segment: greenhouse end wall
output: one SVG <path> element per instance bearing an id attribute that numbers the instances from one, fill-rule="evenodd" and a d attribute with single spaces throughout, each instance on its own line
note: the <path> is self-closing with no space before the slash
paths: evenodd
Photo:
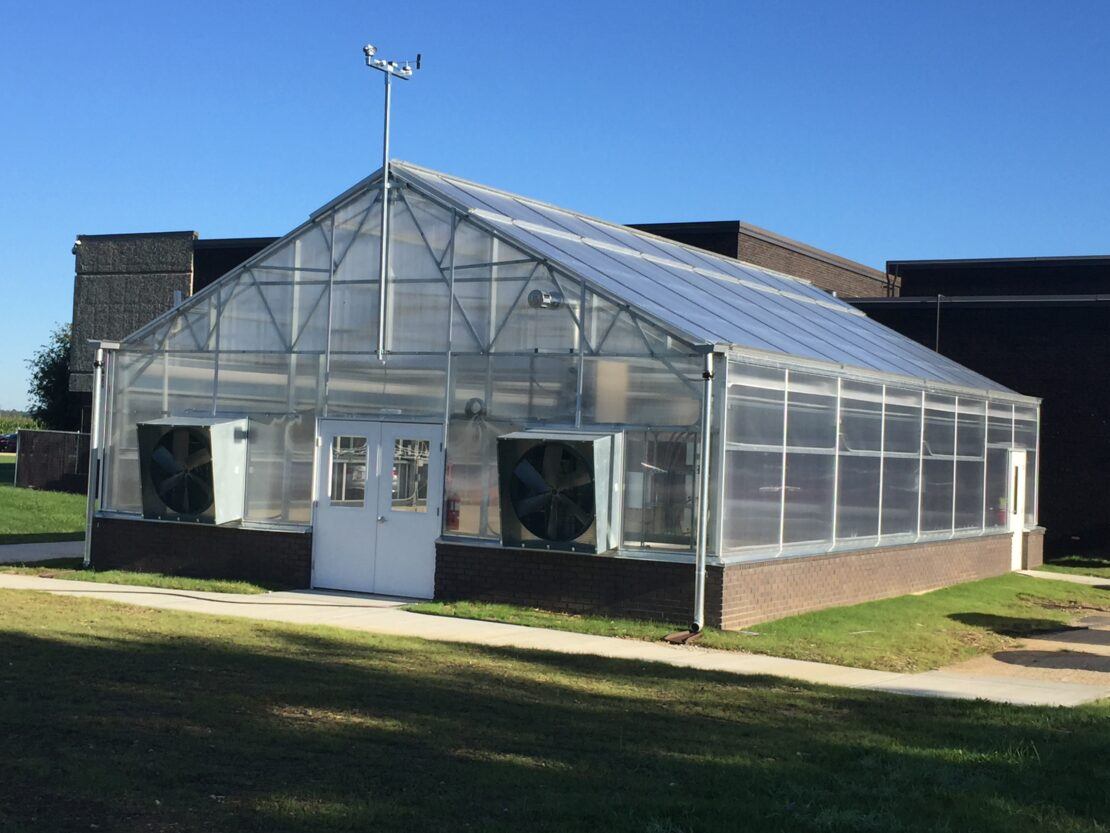
<path id="1" fill-rule="evenodd" d="M 321 418 L 445 423 L 446 497 L 459 511 L 444 514 L 446 535 L 494 541 L 499 537 L 496 437 L 524 428 L 549 427 L 622 432 L 625 439 L 622 481 L 624 548 L 692 553 L 696 526 L 696 480 L 704 355 L 617 298 L 608 297 L 398 180 L 391 189 L 389 266 L 384 361 L 378 358 L 380 191 L 372 186 L 352 195 L 132 337 L 110 354 L 103 405 L 105 459 L 101 511 L 121 516 L 142 516 L 136 424 L 165 417 L 248 417 L 249 433 L 244 524 L 262 528 L 306 527 L 312 522 L 316 422 Z M 560 300 L 554 307 L 537 306 L 529 300 L 535 291 Z"/>

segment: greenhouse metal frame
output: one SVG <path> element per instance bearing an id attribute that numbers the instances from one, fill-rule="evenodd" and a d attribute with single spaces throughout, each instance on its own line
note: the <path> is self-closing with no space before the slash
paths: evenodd
<path id="1" fill-rule="evenodd" d="M 723 564 L 989 533 L 1005 529 L 1010 449 L 1027 451 L 1025 526 L 1036 525 L 1039 400 L 1017 394 L 887 329 L 808 282 L 405 163 L 392 162 L 387 281 L 379 282 L 381 173 L 373 175 L 313 213 L 305 224 L 120 343 L 101 345 L 97 369 L 91 516 L 140 516 L 135 425 L 148 419 L 200 416 L 250 419 L 244 528 L 311 528 L 319 490 L 315 474 L 318 419 L 441 424 L 444 465 L 442 538 L 498 542 L 496 437 L 539 427 L 614 431 L 625 439 L 624 470 L 620 484 L 623 545 L 612 556 Z M 377 356 L 379 329 L 384 328 L 385 354 Z"/>

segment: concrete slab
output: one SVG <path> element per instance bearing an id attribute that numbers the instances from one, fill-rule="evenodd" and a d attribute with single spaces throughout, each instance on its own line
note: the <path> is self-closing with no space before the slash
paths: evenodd
<path id="1" fill-rule="evenodd" d="M 24 562 L 34 562 L 62 558 L 83 557 L 84 551 L 84 541 L 66 541 L 64 542 L 39 542 L 33 543 L 0 545 L 0 564 L 16 564 Z"/>
<path id="2" fill-rule="evenodd" d="M 286 623 L 324 625 L 366 632 L 488 646 L 530 649 L 657 663 L 707 672 L 740 675 L 765 675 L 811 683 L 919 696 L 985 700 L 1024 705 L 1074 705 L 1110 696 L 1110 686 L 937 671 L 920 674 L 900 674 L 746 653 L 649 642 L 414 613 L 400 609 L 407 600 L 339 593 L 309 591 L 246 595 L 184 591 L 0 574 L 0 588 L 36 591 L 109 600 L 148 607 Z"/>

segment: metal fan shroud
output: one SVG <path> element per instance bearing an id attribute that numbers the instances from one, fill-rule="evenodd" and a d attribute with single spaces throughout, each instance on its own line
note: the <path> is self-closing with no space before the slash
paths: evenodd
<path id="1" fill-rule="evenodd" d="M 595 481 L 592 463 L 571 443 L 552 441 L 528 449 L 519 459 L 513 469 L 509 487 L 511 505 L 522 525 L 537 538 L 555 542 L 569 542 L 578 539 L 595 523 Z"/>
<path id="2" fill-rule="evenodd" d="M 167 431 L 154 446 L 151 456 L 150 475 L 153 487 L 160 500 L 170 509 L 185 516 L 195 516 L 207 511 L 214 503 L 213 484 L 212 455 L 207 432 L 192 426 L 179 426 Z"/>

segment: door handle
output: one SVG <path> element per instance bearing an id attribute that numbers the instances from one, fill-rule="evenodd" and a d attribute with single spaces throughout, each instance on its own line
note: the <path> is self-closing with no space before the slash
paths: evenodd
<path id="1" fill-rule="evenodd" d="M 386 519 L 384 515 L 380 515 L 377 517 L 377 521 L 379 524 L 387 522 L 386 521 Z"/>

